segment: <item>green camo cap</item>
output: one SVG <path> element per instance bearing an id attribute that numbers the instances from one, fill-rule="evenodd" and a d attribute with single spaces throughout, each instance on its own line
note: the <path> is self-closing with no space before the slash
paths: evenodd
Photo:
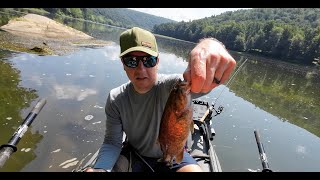
<path id="1" fill-rule="evenodd" d="M 158 49 L 156 39 L 154 35 L 150 32 L 146 30 L 136 27 L 134 27 L 121 33 L 120 38 L 120 44 L 121 50 L 120 57 L 121 57 L 126 54 L 133 51 L 142 51 L 153 56 L 158 56 Z"/>

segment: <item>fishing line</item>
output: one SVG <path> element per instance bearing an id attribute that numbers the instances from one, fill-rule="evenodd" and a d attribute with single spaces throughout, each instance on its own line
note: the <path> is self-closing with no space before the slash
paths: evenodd
<path id="1" fill-rule="evenodd" d="M 145 164 L 146 165 L 149 167 L 152 172 L 156 172 L 155 171 L 149 164 L 139 153 L 134 150 L 133 149 L 134 152 Z"/>
<path id="2" fill-rule="evenodd" d="M 246 62 L 248 59 L 249 58 L 245 59 L 245 60 L 239 67 L 231 77 L 225 86 L 221 91 L 220 93 L 213 103 L 213 106 L 215 104 L 220 97 L 223 92 L 226 88 L 227 86 L 231 84 L 231 81 L 232 83 L 235 77 L 239 72 L 240 70 Z"/>

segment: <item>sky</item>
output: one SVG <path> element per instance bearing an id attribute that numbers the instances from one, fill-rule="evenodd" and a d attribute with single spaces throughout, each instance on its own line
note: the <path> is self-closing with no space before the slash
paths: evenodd
<path id="1" fill-rule="evenodd" d="M 182 21 L 188 22 L 189 20 L 202 19 L 200 18 L 210 17 L 213 15 L 218 15 L 224 12 L 229 11 L 233 11 L 241 9 L 251 9 L 249 8 L 128 8 L 130 9 L 158 16 L 170 19 L 177 21 Z"/>

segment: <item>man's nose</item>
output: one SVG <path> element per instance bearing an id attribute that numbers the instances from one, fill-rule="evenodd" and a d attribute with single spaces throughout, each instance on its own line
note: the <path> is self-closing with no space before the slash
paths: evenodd
<path id="1" fill-rule="evenodd" d="M 145 70 L 146 67 L 144 66 L 142 60 L 139 60 L 138 63 L 137 69 L 141 70 Z"/>

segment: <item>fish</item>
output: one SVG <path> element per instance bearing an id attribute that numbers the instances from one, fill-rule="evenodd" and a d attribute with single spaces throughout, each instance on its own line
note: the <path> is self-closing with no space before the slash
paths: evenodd
<path id="1" fill-rule="evenodd" d="M 162 158 L 159 159 L 158 162 L 165 162 L 167 166 L 172 165 L 174 159 L 177 163 L 181 163 L 183 156 L 187 139 L 190 133 L 190 130 L 193 130 L 193 125 L 192 112 L 193 114 L 191 95 L 191 82 L 183 81 L 179 79 L 172 88 L 165 106 L 164 111 L 162 115 L 160 127 L 159 131 L 158 142 L 160 143 L 160 147 L 163 154 Z"/>

